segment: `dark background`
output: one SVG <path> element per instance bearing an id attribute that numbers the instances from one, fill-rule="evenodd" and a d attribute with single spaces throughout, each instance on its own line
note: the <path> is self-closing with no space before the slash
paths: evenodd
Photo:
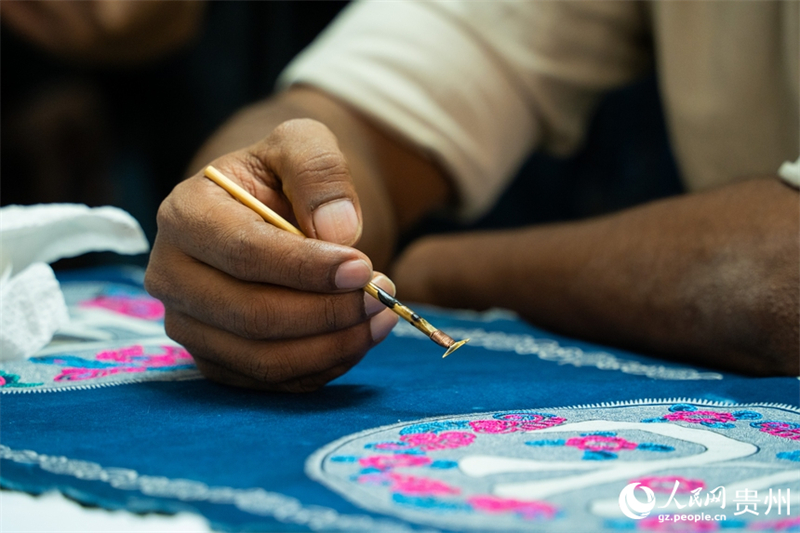
<path id="1" fill-rule="evenodd" d="M 151 242 L 156 233 L 155 214 L 159 203 L 184 175 L 188 163 L 203 141 L 237 109 L 269 94 L 281 69 L 331 21 L 347 2 L 210 2 L 201 34 L 189 46 L 157 62 L 136 68 L 90 67 L 67 63 L 41 52 L 4 28 L 0 33 L 0 120 L 0 201 L 2 205 L 48 202 L 76 202 L 91 205 L 117 205 L 138 218 Z M 652 199 L 681 192 L 681 185 L 668 145 L 655 76 L 651 76 L 608 95 L 599 107 L 583 147 L 573 157 L 562 159 L 540 154 L 532 156 L 494 210 L 472 227 L 490 228 L 582 218 L 612 211 Z M 448 220 L 434 218 L 423 223 L 403 241 L 427 232 L 466 229 Z M 68 267 L 107 262 L 130 262 L 132 258 L 92 253 L 89 257 L 59 263 Z M 146 264 L 146 255 L 134 259 L 134 263 Z"/>

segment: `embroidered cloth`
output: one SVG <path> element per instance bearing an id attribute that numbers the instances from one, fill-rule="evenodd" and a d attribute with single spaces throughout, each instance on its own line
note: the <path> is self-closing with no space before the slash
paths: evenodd
<path id="1" fill-rule="evenodd" d="M 568 339 L 534 328 L 503 312 L 473 313 L 422 309 L 426 318 L 456 338 L 472 337 L 469 345 L 443 361 L 438 347 L 402 323 L 353 370 L 316 393 L 302 395 L 259 393 L 222 386 L 202 379 L 187 352 L 163 335 L 163 308 L 141 289 L 141 272 L 108 270 L 72 274 L 60 280 L 73 322 L 61 336 L 29 361 L 0 363 L 0 480 L 5 488 L 37 493 L 55 488 L 80 501 L 116 510 L 201 513 L 222 531 L 709 531 L 726 530 L 797 531 L 800 527 L 800 386 L 797 378 L 749 378 L 656 359 Z"/>

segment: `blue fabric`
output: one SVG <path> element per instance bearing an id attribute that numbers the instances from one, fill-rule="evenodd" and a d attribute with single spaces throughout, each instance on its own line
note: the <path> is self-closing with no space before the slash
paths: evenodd
<path id="1" fill-rule="evenodd" d="M 247 512 L 231 504 L 153 496 L 134 490 L 114 488 L 107 480 L 83 479 L 42 467 L 43 456 L 60 457 L 137 471 L 137 475 L 196 480 L 209 486 L 242 489 L 261 488 L 297 500 L 302 507 L 323 506 L 344 515 L 373 517 L 387 529 L 427 529 L 360 508 L 304 474 L 305 460 L 319 448 L 344 436 L 374 427 L 447 415 L 567 406 L 658 398 L 684 398 L 719 402 L 788 404 L 797 407 L 800 390 L 797 378 L 750 378 L 723 372 L 720 379 L 653 379 L 642 375 L 555 362 L 535 355 L 469 345 L 443 361 L 439 347 L 402 329 L 370 352 L 359 366 L 316 393 L 301 395 L 254 392 L 222 386 L 202 379 L 183 381 L 148 381 L 90 389 L 2 395 L 0 438 L 6 454 L 1 464 L 0 477 L 3 487 L 38 493 L 55 488 L 79 500 L 111 508 L 125 508 L 136 511 L 167 511 L 190 510 L 203 514 L 219 529 L 230 531 L 307 531 L 312 527 L 299 520 L 286 521 Z M 671 370 L 689 367 L 553 335 L 513 319 L 480 317 L 421 308 L 425 317 L 445 331 L 468 329 L 554 341 L 564 348 L 609 354 L 618 359 Z M 132 284 L 137 276 L 95 271 L 88 275 L 73 276 L 68 282 L 105 279 Z M 10 458 L 8 450 L 32 450 L 38 455 L 29 462 Z M 714 377 L 707 369 L 695 369 L 702 375 Z"/>

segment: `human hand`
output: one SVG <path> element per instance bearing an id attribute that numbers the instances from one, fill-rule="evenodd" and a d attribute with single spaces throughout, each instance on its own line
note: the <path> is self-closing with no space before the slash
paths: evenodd
<path id="1" fill-rule="evenodd" d="M 397 322 L 397 316 L 360 290 L 371 280 L 394 295 L 394 286 L 387 277 L 373 272 L 369 258 L 354 247 L 362 232 L 361 209 L 346 161 L 333 134 L 323 124 L 306 118 L 282 123 L 266 139 L 247 148 L 216 159 L 212 164 L 280 215 L 296 224 L 310 239 L 294 235 L 270 225 L 200 173 L 179 184 L 158 209 L 158 233 L 145 278 L 146 290 L 166 304 L 165 326 L 167 334 L 189 350 L 203 374 L 216 381 L 244 387 L 289 391 L 311 391 L 346 372 L 373 346 L 382 340 Z"/>
<path id="2" fill-rule="evenodd" d="M 393 267 L 392 277 L 402 288 L 402 299 L 453 307 L 480 309 L 500 307 L 512 310 L 528 321 L 549 330 L 595 342 L 754 375 L 798 375 L 799 316 L 798 236 L 800 215 L 797 192 L 771 175 L 703 192 L 664 199 L 606 216 L 572 222 L 513 229 L 426 237 L 409 246 Z"/>

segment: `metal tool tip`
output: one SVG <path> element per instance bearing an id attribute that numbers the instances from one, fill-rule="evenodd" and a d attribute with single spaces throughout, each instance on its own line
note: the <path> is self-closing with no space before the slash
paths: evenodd
<path id="1" fill-rule="evenodd" d="M 457 342 L 455 342 L 450 346 L 442 357 L 443 358 L 445 358 L 459 348 L 471 340 L 468 338 Z"/>

